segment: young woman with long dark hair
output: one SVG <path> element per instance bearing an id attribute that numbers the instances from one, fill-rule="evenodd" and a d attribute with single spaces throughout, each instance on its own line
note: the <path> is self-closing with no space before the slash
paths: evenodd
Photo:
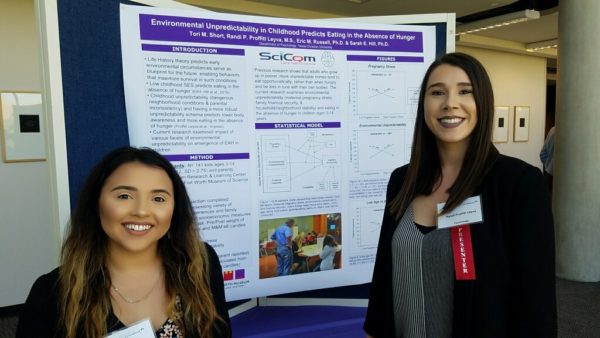
<path id="1" fill-rule="evenodd" d="M 554 235 L 550 201 L 539 169 L 520 160 L 499 154 L 491 141 L 494 109 L 494 99 L 490 80 L 483 66 L 473 57 L 460 53 L 450 53 L 435 61 L 426 72 L 421 87 L 410 164 L 394 170 L 388 184 L 387 197 L 364 329 L 369 337 L 555 337 L 557 328 L 554 264 Z"/>
<path id="2" fill-rule="evenodd" d="M 36 280 L 21 313 L 17 330 L 17 337 L 53 338 L 100 337 L 147 319 L 158 337 L 230 337 L 229 320 L 225 303 L 221 266 L 213 248 L 201 241 L 192 206 L 183 182 L 170 162 L 154 151 L 146 148 L 123 147 L 110 152 L 92 170 L 85 183 L 70 221 L 61 253 L 60 267 Z"/>

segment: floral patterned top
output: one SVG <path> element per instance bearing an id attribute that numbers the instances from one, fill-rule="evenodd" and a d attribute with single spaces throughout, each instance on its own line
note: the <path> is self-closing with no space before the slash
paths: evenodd
<path id="1" fill-rule="evenodd" d="M 164 324 L 155 332 L 156 338 L 183 338 L 184 336 L 182 331 L 177 325 L 173 319 L 168 318 Z M 175 303 L 175 309 L 172 315 L 173 318 L 180 319 L 183 309 L 182 311 L 182 306 L 180 297 L 176 294 Z"/>
<path id="2" fill-rule="evenodd" d="M 169 318 L 158 331 L 155 332 L 156 337 L 159 338 L 184 338 L 183 334 L 180 329 L 171 318 Z"/>
<path id="3" fill-rule="evenodd" d="M 25 304 L 21 307 L 20 316 L 17 328 L 17 337 L 53 338 L 58 337 L 64 337 L 62 326 L 56 324 L 60 322 L 59 294 L 59 278 L 58 267 L 52 271 L 39 277 L 32 287 Z M 209 244 L 205 244 L 209 261 L 209 277 L 210 285 L 217 312 L 224 322 L 214 322 L 211 329 L 212 336 L 222 338 L 231 338 L 230 321 L 225 300 L 222 269 L 217 254 Z M 113 311 L 109 311 L 105 324 L 107 332 L 122 329 L 126 326 L 114 315 Z M 183 338 L 183 335 L 176 330 L 173 324 L 166 321 L 162 328 L 158 332 L 159 337 L 170 337 Z M 172 323 L 177 322 L 175 315 L 171 313 Z M 178 327 L 179 331 L 183 332 L 184 327 Z M 77 337 L 84 337 L 80 333 Z M 193 335 L 189 332 L 188 336 Z"/>

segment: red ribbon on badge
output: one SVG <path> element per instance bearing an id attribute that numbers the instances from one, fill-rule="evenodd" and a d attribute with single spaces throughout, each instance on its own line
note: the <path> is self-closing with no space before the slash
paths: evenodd
<path id="1" fill-rule="evenodd" d="M 451 229 L 451 235 L 455 267 L 456 280 L 476 280 L 474 258 L 469 224 L 465 224 Z"/>

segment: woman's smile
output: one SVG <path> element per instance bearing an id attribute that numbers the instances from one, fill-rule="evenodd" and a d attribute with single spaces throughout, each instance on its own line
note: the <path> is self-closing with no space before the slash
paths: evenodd
<path id="1" fill-rule="evenodd" d="M 424 103 L 425 117 L 426 124 L 435 137 L 439 145 L 459 144 L 466 147 L 471 134 L 477 124 L 477 111 L 471 82 L 467 74 L 461 68 L 445 64 L 439 66 L 432 71 L 427 84 Z"/>
<path id="2" fill-rule="evenodd" d="M 456 117 L 448 116 L 450 117 L 445 117 L 438 119 L 438 120 L 443 127 L 448 128 L 453 128 L 457 127 L 465 120 L 464 118 Z"/>

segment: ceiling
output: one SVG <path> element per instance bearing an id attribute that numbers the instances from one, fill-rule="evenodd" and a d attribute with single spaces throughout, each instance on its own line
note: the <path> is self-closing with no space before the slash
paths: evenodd
<path id="1" fill-rule="evenodd" d="M 532 20 L 457 37 L 457 45 L 474 46 L 524 53 L 531 53 L 526 51 L 525 44 L 554 39 L 558 38 L 558 0 L 294 0 L 178 0 L 192 5 L 222 12 L 272 16 L 283 16 L 301 18 L 347 17 L 397 15 L 432 13 L 456 13 L 457 28 L 462 23 L 472 22 L 509 13 L 533 9 L 540 11 L 540 19 Z M 555 61 L 557 54 L 556 47 L 532 53 L 549 58 L 549 67 L 555 66 Z"/>

